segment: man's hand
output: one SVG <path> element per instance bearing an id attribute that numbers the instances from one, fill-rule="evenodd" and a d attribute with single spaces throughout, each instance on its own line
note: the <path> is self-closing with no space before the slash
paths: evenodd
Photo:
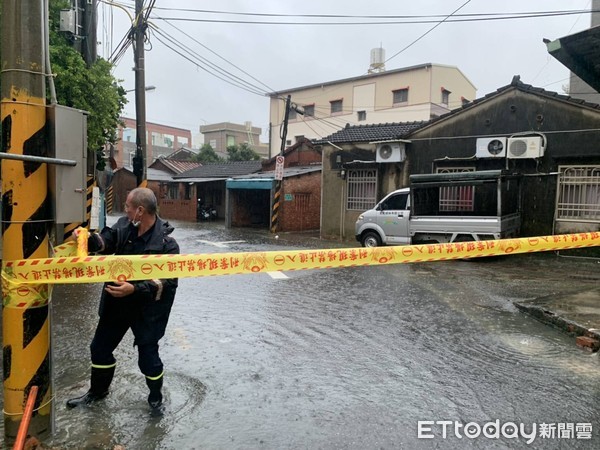
<path id="1" fill-rule="evenodd" d="M 105 291 L 114 297 L 125 297 L 130 295 L 134 293 L 135 289 L 134 285 L 128 282 L 116 281 L 115 280 L 114 284 L 108 284 L 105 289 Z"/>

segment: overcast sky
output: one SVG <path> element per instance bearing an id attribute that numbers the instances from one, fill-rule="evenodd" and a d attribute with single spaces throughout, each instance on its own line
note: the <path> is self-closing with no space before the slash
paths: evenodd
<path id="1" fill-rule="evenodd" d="M 243 123 L 248 121 L 263 129 L 262 141 L 266 143 L 269 117 L 269 102 L 264 93 L 363 75 L 369 70 L 371 49 L 383 46 L 388 70 L 428 63 L 457 66 L 475 86 L 480 97 L 510 83 L 514 75 L 520 75 L 523 82 L 561 93 L 568 82 L 569 71 L 547 53 L 543 38 L 553 40 L 590 27 L 590 14 L 503 20 L 484 20 L 436 24 L 455 11 L 455 18 L 469 14 L 523 13 L 557 11 L 590 10 L 592 0 L 506 0 L 499 2 L 484 0 L 425 0 L 413 1 L 391 0 L 305 0 L 301 2 L 276 0 L 246 1 L 238 0 L 202 1 L 198 0 L 157 0 L 151 15 L 151 31 L 146 49 L 146 85 L 156 86 L 155 90 L 147 93 L 147 121 L 190 129 L 195 136 L 200 125 L 221 122 Z M 134 0 L 112 0 L 122 7 L 109 6 L 107 1 L 99 4 L 98 55 L 108 59 L 132 23 L 123 6 L 133 15 Z M 131 46 L 119 61 L 114 73 L 126 90 L 134 88 L 133 55 Z M 418 16 L 432 23 L 392 24 L 367 24 L 376 21 L 407 21 L 389 16 Z M 228 71 L 221 78 L 235 76 L 233 83 L 243 83 L 250 92 L 214 77 L 218 70 Z M 289 23 L 312 22 L 340 23 L 344 21 L 360 22 L 354 25 L 294 25 Z M 134 97 L 131 92 L 123 115 L 135 118 Z M 222 21 L 252 21 L 288 23 L 275 25 L 265 24 L 227 23 Z M 298 17 L 301 15 L 333 15 L 337 17 Z M 194 19 L 189 21 L 163 20 L 168 18 Z M 276 14 L 293 16 L 264 16 L 255 14 Z M 383 20 L 364 16 L 387 16 Z M 223 13 L 253 13 L 249 16 Z M 359 17 L 343 19 L 342 15 Z"/>

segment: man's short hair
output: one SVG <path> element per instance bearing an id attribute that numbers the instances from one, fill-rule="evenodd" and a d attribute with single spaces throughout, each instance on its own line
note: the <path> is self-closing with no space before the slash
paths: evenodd
<path id="1" fill-rule="evenodd" d="M 157 213 L 157 201 L 156 197 L 154 193 L 151 189 L 139 187 L 132 190 L 130 193 L 132 201 L 135 207 L 142 206 L 149 214 L 154 215 Z"/>

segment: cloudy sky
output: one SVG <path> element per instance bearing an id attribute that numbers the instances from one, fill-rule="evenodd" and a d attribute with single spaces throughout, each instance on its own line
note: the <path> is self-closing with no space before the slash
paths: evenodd
<path id="1" fill-rule="evenodd" d="M 540 13 L 591 10 L 591 0 L 506 0 L 499 2 L 484 0 L 304 0 L 300 2 L 276 0 L 246 1 L 156 0 L 150 19 L 149 41 L 146 47 L 146 85 L 156 86 L 155 90 L 147 93 L 147 120 L 191 130 L 196 135 L 200 125 L 221 122 L 243 123 L 249 121 L 264 130 L 261 140 L 266 142 L 269 117 L 269 101 L 265 93 L 367 74 L 371 49 L 382 46 L 387 60 L 385 66 L 389 70 L 426 63 L 444 64 L 458 67 L 477 88 L 477 97 L 482 96 L 510 83 L 514 75 L 520 75 L 523 82 L 561 93 L 568 82 L 568 70 L 547 53 L 543 38 L 553 40 L 590 27 L 590 13 L 507 19 L 506 16 L 520 16 Z M 113 54 L 130 26 L 135 0 L 103 0 L 99 4 L 98 53 L 107 59 Z M 118 62 L 114 73 L 126 90 L 134 88 L 133 55 L 131 46 Z M 130 101 L 124 112 L 127 117 L 135 117 L 134 98 L 130 92 Z M 504 18 L 500 20 L 481 20 L 489 17 Z"/>

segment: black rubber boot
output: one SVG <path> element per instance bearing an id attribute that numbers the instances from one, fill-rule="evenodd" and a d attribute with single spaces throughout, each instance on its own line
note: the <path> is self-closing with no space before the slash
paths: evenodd
<path id="1" fill-rule="evenodd" d="M 148 402 L 152 410 L 159 410 L 161 407 L 163 398 L 161 390 L 163 385 L 163 377 L 162 375 L 157 379 L 151 379 L 146 376 L 146 383 L 150 390 L 150 393 L 148 397 Z"/>
<path id="2" fill-rule="evenodd" d="M 67 407 L 72 408 L 82 405 L 88 405 L 104 398 L 109 394 L 109 388 L 113 378 L 115 370 L 115 366 L 107 368 L 98 368 L 92 366 L 91 373 L 91 380 L 90 389 L 82 396 L 67 400 Z"/>

